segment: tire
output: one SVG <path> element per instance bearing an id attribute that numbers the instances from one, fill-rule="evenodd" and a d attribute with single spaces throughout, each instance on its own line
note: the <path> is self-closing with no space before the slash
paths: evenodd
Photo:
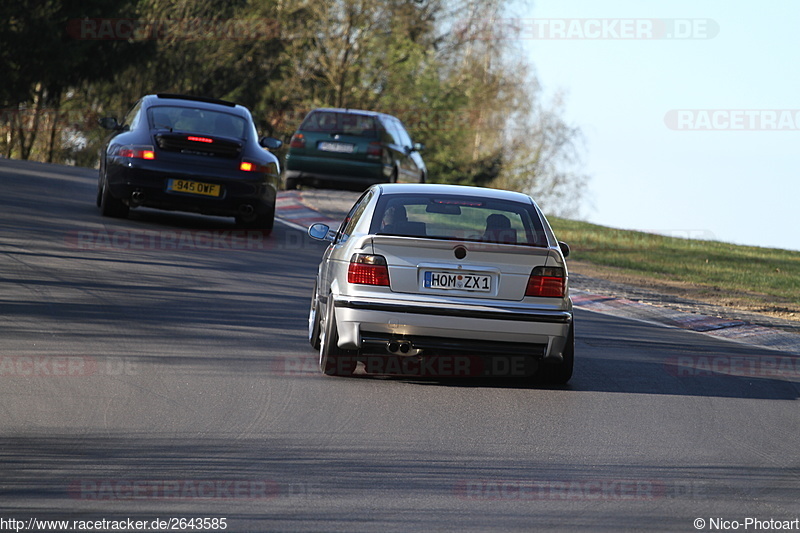
<path id="1" fill-rule="evenodd" d="M 350 351 L 341 349 L 338 345 L 339 337 L 335 317 L 335 312 L 333 302 L 333 298 L 329 295 L 326 317 L 324 322 L 321 327 L 322 334 L 320 339 L 319 358 L 320 370 L 325 374 L 331 376 L 338 376 L 351 375 L 355 369 L 355 355 Z"/>
<path id="2" fill-rule="evenodd" d="M 320 321 L 321 321 L 316 281 L 313 290 L 309 312 L 308 325 L 308 340 L 313 349 L 318 350 L 320 349 Z"/>
<path id="3" fill-rule="evenodd" d="M 555 385 L 564 385 L 570 380 L 573 374 L 575 345 L 574 338 L 574 325 L 571 325 L 569 331 L 565 348 L 563 354 L 563 361 L 556 363 L 543 362 L 538 371 L 536 376 L 538 380 L 545 383 Z"/>
<path id="4" fill-rule="evenodd" d="M 242 217 L 238 216 L 236 218 L 236 224 L 241 227 L 249 229 L 254 229 L 263 231 L 265 236 L 270 235 L 274 227 L 275 211 L 275 205 L 273 204 L 266 214 L 257 215 L 255 219 L 246 222 Z"/>
<path id="5" fill-rule="evenodd" d="M 285 183 L 285 190 L 296 190 L 298 187 L 298 180 L 295 178 L 286 178 Z"/>
<path id="6" fill-rule="evenodd" d="M 98 181 L 96 201 L 96 205 L 98 208 L 101 207 L 102 194 L 103 174 L 103 165 L 101 160 L 98 176 Z"/>
<path id="7" fill-rule="evenodd" d="M 111 194 L 107 185 L 107 181 L 104 179 L 102 183 L 102 188 L 99 192 L 100 207 L 102 216 L 117 218 L 127 218 L 129 213 L 129 206 L 114 197 Z"/>

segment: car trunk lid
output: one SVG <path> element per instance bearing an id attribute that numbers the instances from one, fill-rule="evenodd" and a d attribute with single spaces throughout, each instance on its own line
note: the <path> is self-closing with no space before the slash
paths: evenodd
<path id="1" fill-rule="evenodd" d="M 155 142 L 159 149 L 165 152 L 170 152 L 209 158 L 237 159 L 241 156 L 243 148 L 243 141 L 225 137 L 177 132 L 161 132 L 154 135 Z"/>
<path id="2" fill-rule="evenodd" d="M 400 293 L 448 296 L 462 298 L 520 301 L 524 298 L 530 275 L 535 267 L 554 266 L 563 266 L 556 251 L 547 248 L 530 246 L 457 240 L 378 235 L 372 238 L 373 253 L 384 257 L 387 263 L 392 291 Z"/>
<path id="3" fill-rule="evenodd" d="M 380 144 L 378 138 L 374 136 L 370 137 L 333 132 L 329 133 L 317 132 L 304 133 L 305 147 L 302 151 L 303 155 L 335 160 L 352 161 L 361 161 L 380 160 Z"/>

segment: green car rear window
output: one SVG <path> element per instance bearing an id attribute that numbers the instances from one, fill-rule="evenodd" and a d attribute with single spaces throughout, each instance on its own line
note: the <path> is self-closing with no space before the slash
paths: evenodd
<path id="1" fill-rule="evenodd" d="M 340 134 L 374 139 L 379 137 L 379 133 L 378 122 L 375 117 L 364 115 L 341 112 L 315 111 L 306 117 L 300 127 L 300 131 L 307 132 L 314 132 L 334 134 Z"/>

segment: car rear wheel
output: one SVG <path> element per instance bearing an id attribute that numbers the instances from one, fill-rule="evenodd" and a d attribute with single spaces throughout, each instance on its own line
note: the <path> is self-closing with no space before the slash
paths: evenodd
<path id="1" fill-rule="evenodd" d="M 102 197 L 103 188 L 102 187 L 103 180 L 102 179 L 102 174 L 99 175 L 98 182 L 96 200 L 96 205 L 98 208 L 101 207 Z"/>
<path id="2" fill-rule="evenodd" d="M 99 194 L 100 198 L 100 204 L 101 214 L 106 217 L 123 218 L 127 218 L 129 211 L 129 206 L 112 196 L 109 190 L 106 180 L 103 180 L 102 189 Z"/>
<path id="3" fill-rule="evenodd" d="M 349 351 L 342 349 L 338 346 L 339 337 L 335 317 L 335 312 L 333 302 L 333 298 L 329 296 L 325 321 L 322 325 L 319 351 L 320 355 L 319 362 L 321 371 L 325 374 L 330 376 L 351 375 L 355 369 L 355 357 L 351 355 Z"/>
<path id="4" fill-rule="evenodd" d="M 556 363 L 543 362 L 537 372 L 537 378 L 545 383 L 557 385 L 562 385 L 567 383 L 572 377 L 574 365 L 574 352 L 575 348 L 574 335 L 574 325 L 571 325 L 563 354 L 563 361 Z"/>
<path id="5" fill-rule="evenodd" d="M 257 215 L 254 219 L 249 220 L 243 217 L 239 216 L 236 217 L 236 224 L 241 227 L 249 229 L 255 229 L 263 231 L 265 235 L 270 235 L 274 227 L 275 209 L 274 203 L 266 213 Z"/>

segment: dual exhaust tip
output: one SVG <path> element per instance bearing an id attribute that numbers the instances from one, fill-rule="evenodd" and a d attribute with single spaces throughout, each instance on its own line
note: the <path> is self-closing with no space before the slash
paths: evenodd
<path id="1" fill-rule="evenodd" d="M 140 189 L 136 189 L 131 193 L 131 197 L 130 201 L 133 206 L 141 205 L 145 200 L 145 193 Z"/>
<path id="2" fill-rule="evenodd" d="M 387 343 L 386 348 L 387 352 L 394 355 L 414 355 L 419 350 L 414 350 L 412 343 L 410 341 L 400 340 L 395 341 L 391 341 Z"/>

